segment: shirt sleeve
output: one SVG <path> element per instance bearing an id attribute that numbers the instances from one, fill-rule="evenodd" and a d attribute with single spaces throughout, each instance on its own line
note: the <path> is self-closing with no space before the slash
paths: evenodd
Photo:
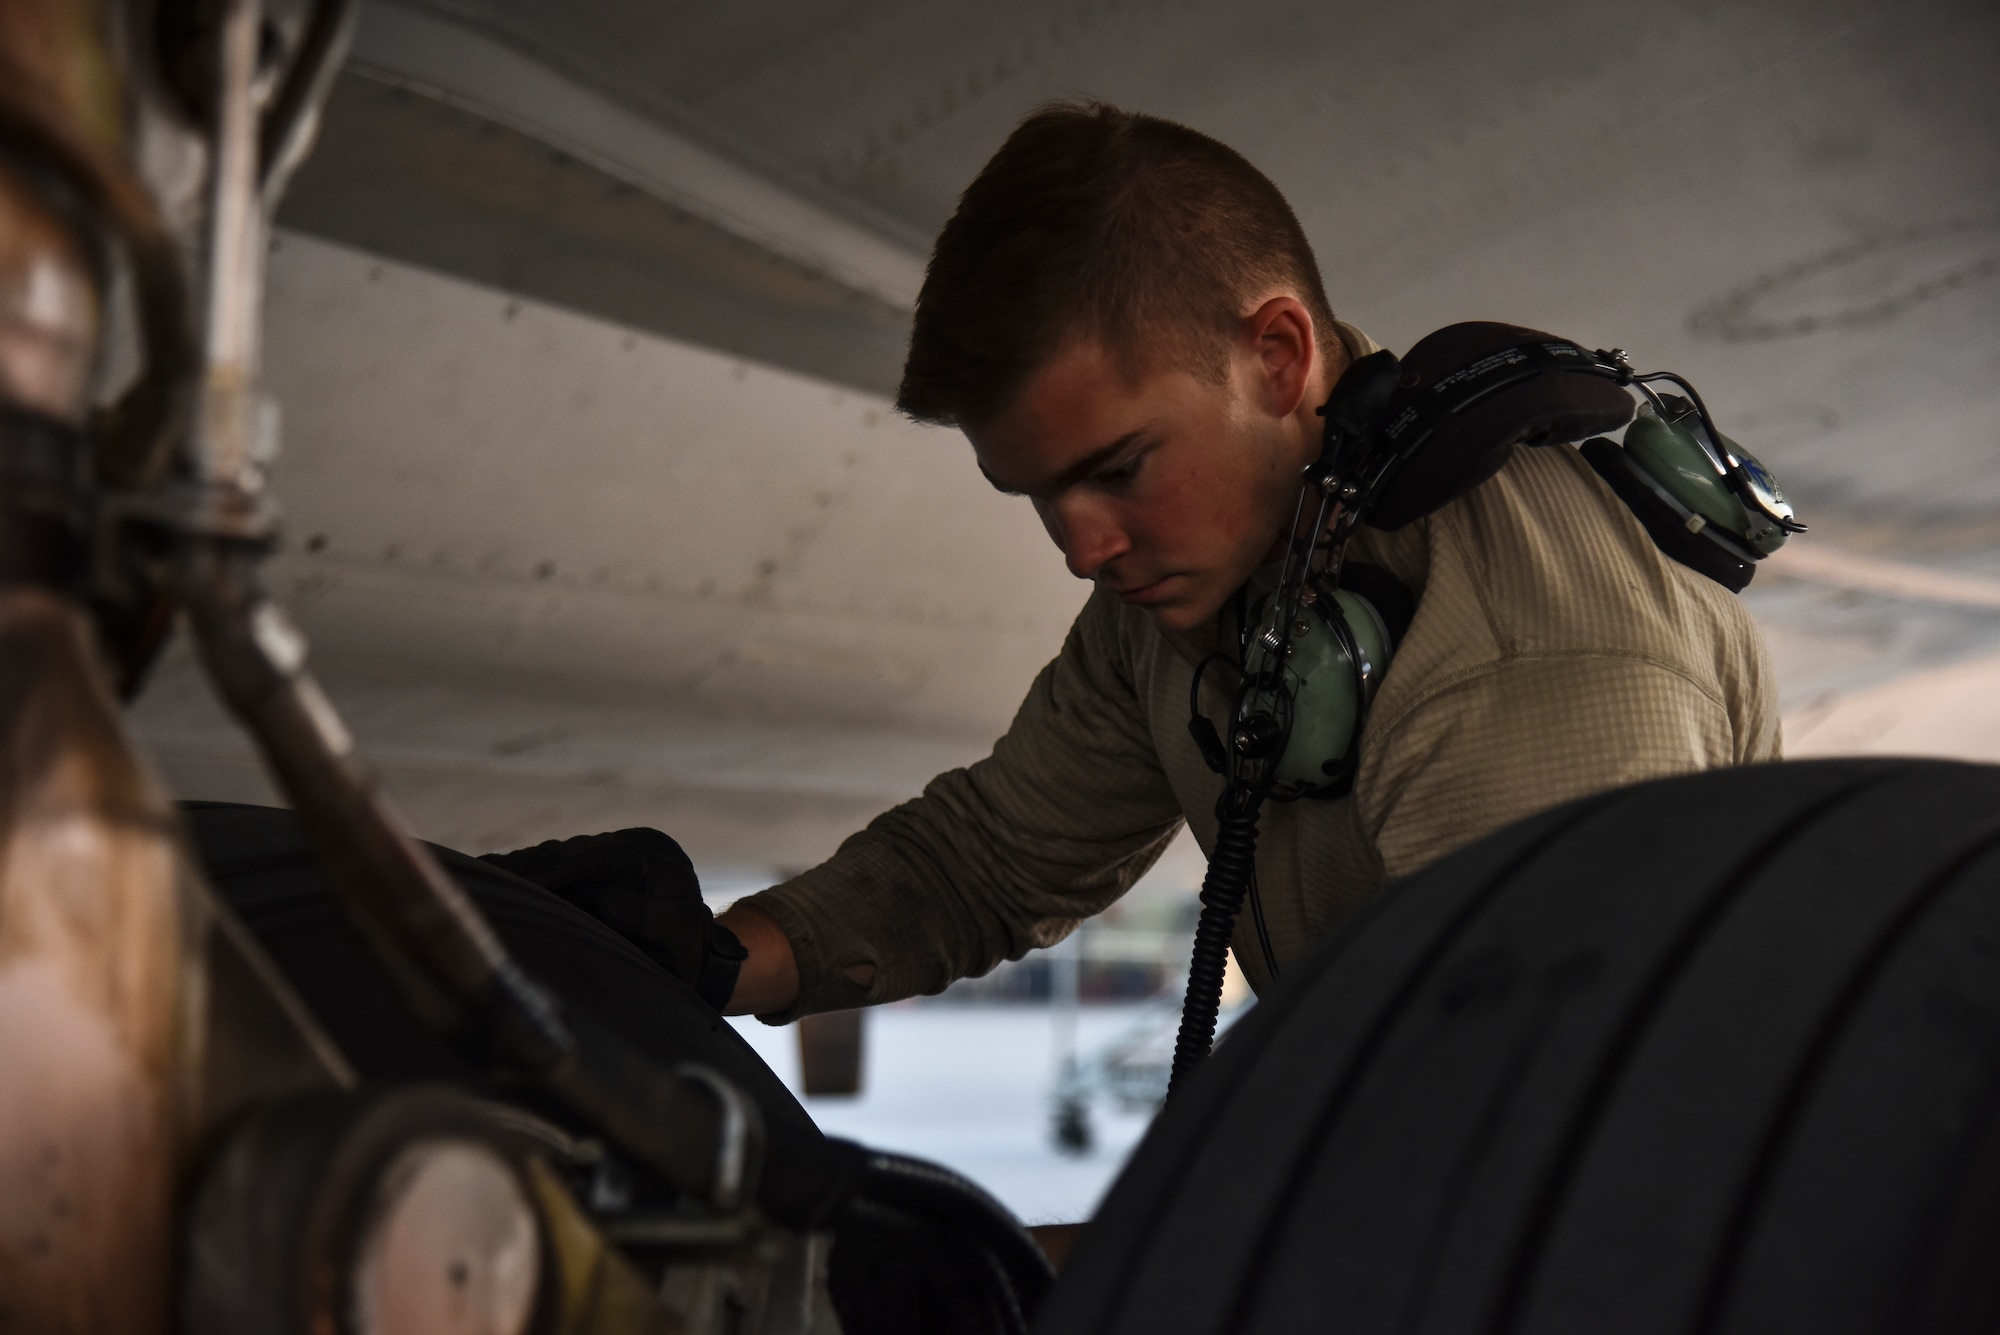
<path id="1" fill-rule="evenodd" d="M 1101 912 L 1154 863 L 1182 821 L 1147 727 L 1115 605 L 1095 594 L 1075 622 L 1058 657 L 1042 670 L 990 757 L 938 776 L 917 799 L 882 814 L 818 867 L 746 901 L 771 917 L 790 939 L 802 982 L 799 1000 L 788 1012 L 761 1018 L 780 1024 L 802 1014 L 881 1003 L 942 988 L 1064 938 L 1080 919 Z"/>
<path id="2" fill-rule="evenodd" d="M 1370 738 L 1360 814 L 1390 880 L 1411 874 L 1453 850 L 1520 819 L 1586 795 L 1645 780 L 1760 759 L 1776 751 L 1776 728 L 1760 716 L 1740 719 L 1712 691 L 1668 665 L 1636 655 L 1580 654 L 1518 657 L 1504 660 L 1439 688 Z M 1755 740 L 1738 734 L 1748 723 Z"/>

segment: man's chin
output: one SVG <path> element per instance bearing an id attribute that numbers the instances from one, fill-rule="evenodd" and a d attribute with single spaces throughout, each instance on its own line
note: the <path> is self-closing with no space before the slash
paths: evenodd
<path id="1" fill-rule="evenodd" d="M 1173 604 L 1145 608 L 1146 613 L 1152 618 L 1159 629 L 1170 632 L 1186 632 L 1194 629 L 1208 620 L 1209 616 L 1199 615 L 1199 609 Z"/>
<path id="2" fill-rule="evenodd" d="M 1182 596 L 1165 599 L 1142 607 L 1160 630 L 1172 632 L 1184 632 L 1194 630 L 1212 619 L 1219 610 L 1219 606 L 1211 606 L 1197 594 L 1191 593 Z"/>

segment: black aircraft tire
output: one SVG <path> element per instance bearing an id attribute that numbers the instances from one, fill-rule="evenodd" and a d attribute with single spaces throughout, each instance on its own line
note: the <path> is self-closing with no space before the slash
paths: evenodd
<path id="1" fill-rule="evenodd" d="M 1043 1313 L 1038 1332 L 1340 1332 L 1344 1335 L 1963 1332 L 2000 1330 L 2000 768 L 1908 760 L 1850 760 L 1753 767 L 1640 785 L 1547 813 L 1461 851 L 1392 891 L 1288 973 L 1161 1116 L 1099 1213 Z"/>
<path id="2" fill-rule="evenodd" d="M 1007 1332 L 1022 1329 L 1053 1278 L 1035 1243 L 1004 1206 L 937 1165 L 825 1138 L 783 1082 L 715 1010 L 618 933 L 572 904 L 490 863 L 433 845 L 432 851 L 506 942 L 516 961 L 575 1013 L 586 1014 L 662 1066 L 695 1061 L 724 1076 L 759 1107 L 766 1137 L 757 1199 L 765 1212 L 784 1225 L 832 1232 L 829 1282 L 842 1327 L 851 1335 L 900 1335 L 907 1331 Z M 574 1132 L 591 1131 L 571 1110 L 514 1081 L 495 1081 L 425 1029 L 403 1003 L 392 980 L 334 901 L 291 812 L 221 803 L 187 803 L 181 812 L 207 881 L 246 927 L 364 1081 L 376 1086 L 441 1082 L 529 1109 Z"/>

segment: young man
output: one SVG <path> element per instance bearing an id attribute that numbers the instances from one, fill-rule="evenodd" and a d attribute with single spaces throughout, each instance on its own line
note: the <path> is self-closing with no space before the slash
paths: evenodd
<path id="1" fill-rule="evenodd" d="M 820 867 L 736 905 L 722 919 L 748 949 L 727 1008 L 776 1021 L 930 992 L 1056 941 L 1129 889 L 1186 820 L 1207 850 L 1222 782 L 1203 762 L 1187 730 L 1190 676 L 1202 655 L 1234 639 L 1224 609 L 1259 564 L 1273 560 L 1322 430 L 1316 412 L 1346 367 L 1376 345 L 1332 316 L 1309 245 L 1277 188 L 1235 152 L 1182 126 L 1101 106 L 1062 106 L 1029 117 L 972 183 L 937 243 L 919 303 L 898 407 L 916 420 L 961 427 L 992 484 L 1030 500 L 1072 572 L 1097 587 L 989 758 L 936 778 L 921 797 L 880 816 Z M 1354 790 L 1342 799 L 1266 805 L 1256 861 L 1263 908 L 1279 966 L 1393 880 L 1515 819 L 1597 790 L 1681 771 L 1778 758 L 1778 726 L 1770 672 L 1756 627 L 1729 592 L 1667 559 L 1573 448 L 1519 449 L 1502 472 L 1447 507 L 1394 533 L 1360 529 L 1348 556 L 1387 570 L 1415 596 L 1415 613 L 1368 716 Z M 1239 925 L 1236 954 L 1255 988 L 1271 980 L 1253 933 Z"/>

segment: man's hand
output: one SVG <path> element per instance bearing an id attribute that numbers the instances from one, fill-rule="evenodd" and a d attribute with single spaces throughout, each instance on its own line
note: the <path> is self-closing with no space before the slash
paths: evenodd
<path id="1" fill-rule="evenodd" d="M 677 842 L 657 830 L 639 828 L 556 841 L 483 859 L 562 898 L 613 928 L 720 1011 L 730 999 L 746 957 L 735 932 L 717 922 L 702 899 L 695 869 Z"/>
<path id="2" fill-rule="evenodd" d="M 767 914 L 748 904 L 738 904 L 727 909 L 718 922 L 740 940 L 747 953 L 736 980 L 735 991 L 724 1009 L 726 1014 L 771 1014 L 789 1009 L 797 1000 L 801 985 L 790 940 Z"/>

